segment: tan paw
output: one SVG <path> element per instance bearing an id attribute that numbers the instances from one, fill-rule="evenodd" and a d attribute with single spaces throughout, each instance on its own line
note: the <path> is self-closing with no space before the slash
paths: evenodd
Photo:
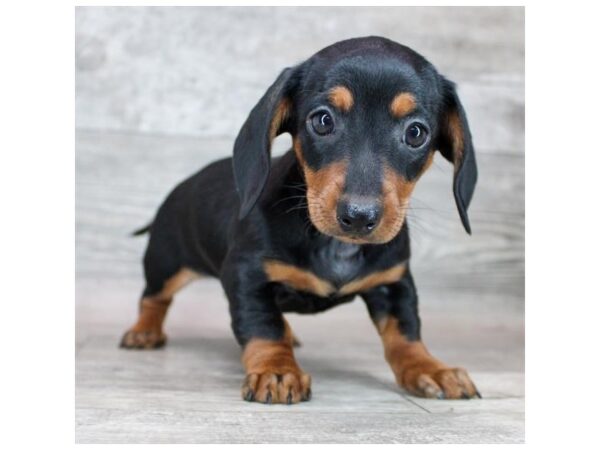
<path id="1" fill-rule="evenodd" d="M 121 348 L 132 349 L 156 349 L 164 346 L 166 342 L 167 338 L 164 333 L 156 331 L 137 331 L 132 329 L 126 332 L 122 338 L 120 345 Z"/>
<path id="2" fill-rule="evenodd" d="M 310 375 L 300 372 L 290 372 L 282 374 L 278 374 L 273 372 L 260 373 L 262 374 L 254 373 L 248 374 L 245 379 L 242 389 L 242 398 L 247 401 L 255 401 L 268 404 L 277 403 L 291 404 L 310 400 L 311 396 L 311 380 Z"/>
<path id="3" fill-rule="evenodd" d="M 459 399 L 482 398 L 474 384 L 465 370 L 461 368 L 443 368 L 433 369 L 426 366 L 414 366 L 406 369 L 402 377 L 402 386 L 411 393 L 418 396 L 430 398 L 447 399 Z"/>

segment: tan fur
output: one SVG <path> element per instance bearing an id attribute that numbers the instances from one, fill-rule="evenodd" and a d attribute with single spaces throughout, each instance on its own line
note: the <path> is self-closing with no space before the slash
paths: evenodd
<path id="1" fill-rule="evenodd" d="M 292 347 L 293 335 L 288 323 L 284 319 L 285 333 L 282 341 L 275 341 L 257 338 L 251 340 L 246 344 L 241 358 L 246 374 L 245 382 L 242 387 L 242 399 L 271 403 L 296 403 L 300 401 L 309 399 L 311 381 L 310 376 L 302 371 L 295 359 Z"/>
<path id="2" fill-rule="evenodd" d="M 172 301 L 174 294 L 194 279 L 200 277 L 197 273 L 188 269 L 182 269 L 166 281 L 161 291 L 151 296 L 145 297 L 140 301 L 140 312 L 138 320 L 132 329 L 136 331 L 162 331 L 162 325 L 167 312 L 168 308 Z"/>
<path id="3" fill-rule="evenodd" d="M 400 230 L 405 219 L 410 197 L 415 186 L 415 182 L 407 180 L 398 174 L 391 168 L 385 166 L 382 193 L 382 199 L 383 211 L 380 223 L 373 234 L 372 239 L 377 242 L 384 243 L 394 238 Z"/>
<path id="4" fill-rule="evenodd" d="M 272 372 L 278 374 L 300 371 L 294 357 L 292 348 L 289 343 L 281 341 L 273 341 L 262 339 L 252 339 L 245 347 L 242 357 L 242 362 L 247 374 Z"/>
<path id="5" fill-rule="evenodd" d="M 304 161 L 300 140 L 296 137 L 293 142 L 293 147 L 298 161 L 304 173 L 307 186 L 307 197 L 310 219 L 317 229 L 324 234 L 333 236 L 344 242 L 356 244 L 373 243 L 386 243 L 395 237 L 400 230 L 404 222 L 409 203 L 410 196 L 419 178 L 431 165 L 435 153 L 431 152 L 421 172 L 417 178 L 411 181 L 406 180 L 389 167 L 384 167 L 384 173 L 382 191 L 382 198 L 383 212 L 381 221 L 373 233 L 365 238 L 344 236 L 336 218 L 337 204 L 342 194 L 347 170 L 347 163 L 342 161 L 331 164 L 317 171 L 312 170 Z"/>
<path id="6" fill-rule="evenodd" d="M 406 268 L 404 264 L 399 264 L 388 269 L 370 274 L 357 280 L 355 280 L 344 285 L 339 289 L 339 293 L 342 295 L 359 292 L 363 292 L 377 286 L 396 282 L 401 279 L 404 275 Z"/>
<path id="7" fill-rule="evenodd" d="M 270 281 L 279 282 L 300 291 L 312 293 L 319 296 L 326 297 L 335 291 L 334 287 L 326 281 L 321 279 L 311 272 L 279 261 L 271 260 L 264 261 L 263 267 Z"/>
<path id="8" fill-rule="evenodd" d="M 332 294 L 347 295 L 359 292 L 363 292 L 380 285 L 393 283 L 399 281 L 404 275 L 406 268 L 404 264 L 400 264 L 379 272 L 375 272 L 350 282 L 337 289 L 329 282 L 322 279 L 310 271 L 279 261 L 273 260 L 267 260 L 263 265 L 265 272 L 271 282 L 279 282 L 299 291 L 311 293 L 322 297 L 326 297 Z"/>
<path id="9" fill-rule="evenodd" d="M 382 192 L 383 215 L 379 225 L 371 238 L 373 242 L 384 243 L 394 238 L 400 230 L 405 219 L 411 195 L 418 180 L 431 165 L 434 157 L 434 152 L 431 152 L 428 157 L 420 174 L 414 180 L 408 181 L 392 169 L 388 167 L 384 167 L 384 178 Z"/>
<path id="10" fill-rule="evenodd" d="M 343 112 L 349 112 L 354 104 L 354 99 L 352 94 L 350 90 L 343 86 L 336 86 L 329 91 L 329 95 L 328 97 L 331 104 Z"/>
<path id="11" fill-rule="evenodd" d="M 153 300 L 159 300 L 170 299 L 177 292 L 190 282 L 200 277 L 198 273 L 190 269 L 183 268 L 165 282 L 163 287 L 160 292 L 149 297 L 146 299 Z"/>
<path id="12" fill-rule="evenodd" d="M 462 160 L 464 149 L 464 131 L 459 117 L 457 112 L 453 112 L 448 115 L 447 124 L 449 133 L 452 139 L 453 151 L 454 167 L 455 171 L 458 170 L 460 161 Z"/>
<path id="13" fill-rule="evenodd" d="M 473 383 L 466 372 L 459 368 L 450 368 L 432 356 L 421 341 L 409 341 L 401 332 L 397 318 L 387 317 L 379 321 L 376 325 L 383 342 L 385 356 L 396 378 L 398 384 L 414 395 L 437 398 L 450 398 L 454 399 L 475 397 L 479 395 Z"/>
<path id="14" fill-rule="evenodd" d="M 140 302 L 139 315 L 137 321 L 125 334 L 121 342 L 122 346 L 128 348 L 151 348 L 163 345 L 167 339 L 163 331 L 163 324 L 169 307 L 176 292 L 194 279 L 199 277 L 199 274 L 189 269 L 183 268 L 165 282 L 163 288 L 156 294 L 142 298 Z"/>
<path id="15" fill-rule="evenodd" d="M 318 230 L 327 235 L 338 235 L 342 232 L 338 225 L 336 215 L 337 203 L 342 193 L 345 181 L 347 166 L 345 161 L 336 162 L 328 165 L 322 169 L 316 171 L 307 166 L 304 160 L 299 139 L 295 137 L 294 142 L 294 150 L 298 161 L 303 171 L 307 186 L 307 198 L 309 215 L 312 222 Z"/>
<path id="16" fill-rule="evenodd" d="M 270 127 L 269 132 L 269 136 L 271 143 L 278 134 L 279 130 L 281 126 L 285 121 L 289 115 L 291 108 L 291 102 L 288 98 L 283 98 L 280 102 L 277 107 L 272 118 Z"/>
<path id="17" fill-rule="evenodd" d="M 405 116 L 414 110 L 416 106 L 416 102 L 415 98 L 412 94 L 405 92 L 396 95 L 390 105 L 390 111 L 393 116 L 397 118 L 401 118 Z"/>
<path id="18" fill-rule="evenodd" d="M 140 307 L 138 319 L 131 329 L 131 331 L 138 332 L 155 332 L 161 335 L 162 331 L 162 327 L 166 314 L 171 303 L 171 299 L 165 300 L 153 300 L 145 298 L 140 301 Z"/>

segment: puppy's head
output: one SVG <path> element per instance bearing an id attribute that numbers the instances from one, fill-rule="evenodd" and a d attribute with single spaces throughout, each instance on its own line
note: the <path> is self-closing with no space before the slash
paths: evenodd
<path id="1" fill-rule="evenodd" d="M 476 183 L 477 171 L 468 123 L 453 84 L 440 75 L 424 58 L 408 48 L 383 38 L 371 37 L 343 41 L 326 48 L 298 66 L 284 70 L 252 111 L 237 137 L 234 149 L 234 173 L 241 200 L 240 217 L 245 217 L 256 203 L 268 178 L 271 142 L 279 133 L 288 132 L 293 136 L 294 150 L 305 177 L 310 219 L 319 231 L 347 242 L 358 243 L 386 243 L 400 232 L 415 183 L 431 163 L 436 150 L 454 164 L 454 196 L 465 231 L 471 233 L 467 211 Z"/>

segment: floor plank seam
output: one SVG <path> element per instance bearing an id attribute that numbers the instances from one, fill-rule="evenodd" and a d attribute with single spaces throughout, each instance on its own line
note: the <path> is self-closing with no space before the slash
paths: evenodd
<path id="1" fill-rule="evenodd" d="M 433 414 L 434 413 L 423 406 L 413 400 L 409 397 L 403 394 L 400 394 L 402 397 L 412 404 L 418 407 L 423 410 L 427 413 L 429 414 Z"/>

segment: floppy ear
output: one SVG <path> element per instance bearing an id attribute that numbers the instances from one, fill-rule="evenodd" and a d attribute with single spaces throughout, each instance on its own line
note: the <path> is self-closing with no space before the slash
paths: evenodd
<path id="1" fill-rule="evenodd" d="M 236 189 L 240 197 L 239 219 L 243 219 L 253 208 L 261 194 L 267 181 L 270 169 L 270 157 L 271 143 L 276 136 L 285 132 L 289 131 L 289 117 L 291 110 L 291 87 L 289 83 L 294 71 L 290 68 L 286 68 L 278 77 L 252 110 L 237 136 L 234 146 L 233 159 L 233 169 Z"/>
<path id="2" fill-rule="evenodd" d="M 462 223 L 467 233 L 471 234 L 471 228 L 467 212 L 475 187 L 477 179 L 477 167 L 471 135 L 465 112 L 457 95 L 454 83 L 442 78 L 444 104 L 441 114 L 438 148 L 444 157 L 454 164 L 454 171 L 453 190 L 456 203 Z"/>

